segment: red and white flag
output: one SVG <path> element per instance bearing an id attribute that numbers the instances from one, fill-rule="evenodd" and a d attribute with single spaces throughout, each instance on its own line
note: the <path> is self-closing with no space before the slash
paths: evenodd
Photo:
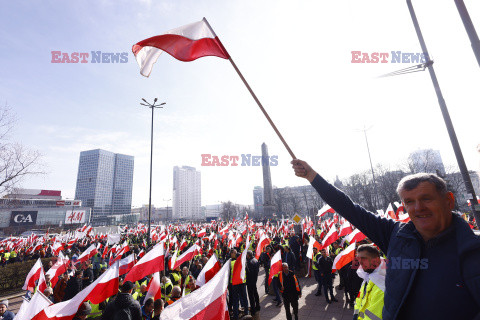
<path id="1" fill-rule="evenodd" d="M 226 59 L 230 59 L 228 54 L 218 38 L 209 25 L 205 18 L 203 20 L 193 23 L 168 31 L 164 34 L 152 37 L 139 42 L 132 47 L 132 51 L 140 67 L 140 73 L 144 76 L 148 77 L 152 70 L 154 64 L 162 52 L 165 51 L 175 58 L 186 62 L 195 60 L 201 57 L 210 56 L 215 56 Z"/>
<path id="2" fill-rule="evenodd" d="M 281 250 L 278 250 L 272 258 L 271 263 L 270 271 L 268 280 L 268 284 L 270 285 L 272 280 L 273 280 L 273 277 L 281 272 L 282 272 L 282 267 Z"/>
<path id="3" fill-rule="evenodd" d="M 258 260 L 263 250 L 271 241 L 265 233 L 263 233 L 259 241 L 256 249 L 255 258 Z"/>
<path id="4" fill-rule="evenodd" d="M 326 248 L 327 247 L 334 242 L 339 238 L 337 230 L 334 224 L 325 237 L 322 242 L 322 248 Z"/>
<path id="5" fill-rule="evenodd" d="M 46 320 L 50 319 L 61 320 L 68 320 L 73 319 L 79 308 L 81 303 L 85 301 L 89 301 L 93 304 L 98 304 L 110 297 L 118 292 L 119 280 L 119 273 L 118 262 L 109 268 L 95 281 L 72 298 L 72 299 L 58 303 L 57 303 L 46 308 L 36 315 L 32 320 Z"/>
<path id="6" fill-rule="evenodd" d="M 319 252 L 322 248 L 322 247 L 320 243 L 316 241 L 314 237 L 310 236 L 309 241 L 309 245 L 308 247 L 306 256 L 311 260 L 313 260 L 313 249 L 314 247 L 318 249 Z"/>
<path id="7" fill-rule="evenodd" d="M 227 296 L 227 290 L 230 278 L 230 260 L 228 260 L 217 274 L 207 283 L 198 289 L 183 297 L 163 310 L 160 316 L 160 320 L 176 320 L 180 319 L 185 320 L 229 320 L 226 298 Z"/>
<path id="8" fill-rule="evenodd" d="M 155 272 L 153 275 L 151 282 L 150 280 L 148 291 L 144 299 L 144 304 L 149 298 L 153 298 L 154 302 L 156 300 L 161 299 L 161 287 L 160 276 L 159 272 Z"/>
<path id="9" fill-rule="evenodd" d="M 32 297 L 30 301 L 24 299 L 24 300 L 20 308 L 16 314 L 14 319 L 18 320 L 22 320 L 31 319 L 37 314 L 44 309 L 53 304 L 52 301 L 47 298 L 44 294 L 37 291 Z"/>
<path id="10" fill-rule="evenodd" d="M 355 242 L 351 244 L 347 247 L 347 248 L 339 253 L 336 257 L 333 263 L 332 268 L 332 273 L 340 269 L 349 263 L 354 260 L 355 254 L 355 249 L 356 243 Z"/>
<path id="11" fill-rule="evenodd" d="M 366 238 L 366 237 L 359 229 L 355 229 L 354 231 L 345 238 L 348 242 L 348 243 L 357 242 L 358 242 Z"/>
<path id="12" fill-rule="evenodd" d="M 337 236 L 341 237 L 345 236 L 349 234 L 353 231 L 353 227 L 352 226 L 349 222 L 345 220 L 345 221 L 340 227 L 339 235 Z"/>
<path id="13" fill-rule="evenodd" d="M 56 262 L 46 273 L 46 275 L 50 275 L 51 287 L 54 288 L 59 279 L 58 277 L 62 274 L 67 271 L 67 267 L 68 265 L 69 259 L 66 259 L 59 257 Z"/>
<path id="14" fill-rule="evenodd" d="M 206 234 L 206 229 L 204 228 L 198 232 L 197 237 L 198 237 L 200 238 L 205 236 Z"/>
<path id="15" fill-rule="evenodd" d="M 220 270 L 221 266 L 216 257 L 216 255 L 212 255 L 208 261 L 202 269 L 196 280 L 196 285 L 201 286 L 205 284 L 211 279 L 215 276 L 216 273 Z"/>
<path id="16" fill-rule="evenodd" d="M 27 290 L 33 292 L 35 288 L 35 281 L 39 280 L 40 279 L 40 275 L 43 274 L 43 267 L 40 257 L 29 272 L 27 276 L 23 288 L 22 286 L 22 290 Z"/>
<path id="17" fill-rule="evenodd" d="M 96 254 L 99 252 L 94 244 L 91 244 L 79 257 L 75 263 L 76 264 L 78 264 L 86 261 L 91 258 Z"/>
<path id="18" fill-rule="evenodd" d="M 248 236 L 245 248 L 241 255 L 236 259 L 233 269 L 232 285 L 236 285 L 244 283 L 246 278 L 246 254 L 248 250 L 250 242 L 249 238 Z"/>
<path id="19" fill-rule="evenodd" d="M 325 215 L 327 213 L 335 213 L 335 210 L 332 208 L 327 204 L 325 205 L 318 211 L 317 216 L 317 217 L 321 217 Z"/>
<path id="20" fill-rule="evenodd" d="M 176 259 L 172 270 L 176 269 L 178 267 L 185 262 L 194 259 L 192 258 L 200 252 L 200 248 L 198 245 L 194 244 L 194 245 Z"/>
<path id="21" fill-rule="evenodd" d="M 124 281 L 130 281 L 134 282 L 145 277 L 150 274 L 164 270 L 164 242 L 160 242 L 151 249 L 143 258 L 138 261 L 126 276 Z"/>
<path id="22" fill-rule="evenodd" d="M 119 275 L 121 276 L 128 273 L 133 267 L 135 264 L 135 254 L 132 253 L 132 254 L 123 259 L 119 260 Z"/>
<path id="23" fill-rule="evenodd" d="M 63 244 L 59 242 L 55 242 L 52 246 L 52 252 L 54 256 L 58 256 L 59 252 L 64 249 Z"/>

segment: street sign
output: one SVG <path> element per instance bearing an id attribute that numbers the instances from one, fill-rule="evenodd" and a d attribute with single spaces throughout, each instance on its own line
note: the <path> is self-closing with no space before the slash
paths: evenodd
<path id="1" fill-rule="evenodd" d="M 297 214 L 295 214 L 292 219 L 293 219 L 293 222 L 294 220 L 296 224 L 299 224 L 302 219 L 302 217 Z"/>

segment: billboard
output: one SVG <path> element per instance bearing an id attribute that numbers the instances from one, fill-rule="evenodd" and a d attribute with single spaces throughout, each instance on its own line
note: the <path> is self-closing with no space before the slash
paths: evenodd
<path id="1" fill-rule="evenodd" d="M 67 210 L 66 213 L 65 220 L 65 224 L 76 224 L 85 223 L 86 210 Z"/>
<path id="2" fill-rule="evenodd" d="M 36 223 L 38 211 L 12 211 L 11 213 L 10 226 L 31 226 L 36 225 Z"/>

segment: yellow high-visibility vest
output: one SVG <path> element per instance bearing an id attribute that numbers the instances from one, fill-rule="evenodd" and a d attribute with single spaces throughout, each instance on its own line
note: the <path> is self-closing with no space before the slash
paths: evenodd
<path id="1" fill-rule="evenodd" d="M 382 312 L 384 304 L 384 292 L 377 286 L 371 281 L 369 281 L 365 290 L 365 283 L 363 283 L 359 292 L 359 296 L 356 298 L 354 310 L 354 314 L 358 314 L 358 320 L 382 320 Z"/>

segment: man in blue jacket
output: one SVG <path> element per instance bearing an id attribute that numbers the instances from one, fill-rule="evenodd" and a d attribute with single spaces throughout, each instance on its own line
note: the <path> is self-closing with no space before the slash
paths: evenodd
<path id="1" fill-rule="evenodd" d="M 421 173 L 404 177 L 399 183 L 397 191 L 411 220 L 408 224 L 379 217 L 351 201 L 349 197 L 326 181 L 319 175 L 304 161 L 294 159 L 292 163 L 296 175 L 307 179 L 327 203 L 374 242 L 387 256 L 388 263 L 385 283 L 386 287 L 384 300 L 383 319 L 480 319 L 480 240 L 471 230 L 468 224 L 458 216 L 452 213 L 454 206 L 454 195 L 447 190 L 445 181 L 434 174 Z"/>

